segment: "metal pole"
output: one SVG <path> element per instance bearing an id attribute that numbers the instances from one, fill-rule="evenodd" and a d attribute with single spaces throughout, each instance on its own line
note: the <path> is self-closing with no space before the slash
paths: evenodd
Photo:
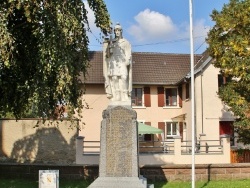
<path id="1" fill-rule="evenodd" d="M 193 33 L 193 23 L 192 12 L 193 8 L 192 4 L 192 0 L 189 0 L 189 4 L 190 20 L 190 52 L 191 76 L 191 114 L 192 132 L 192 188 L 195 188 L 195 124 L 194 104 L 195 104 L 194 101 L 195 101 L 194 96 L 194 54 Z"/>

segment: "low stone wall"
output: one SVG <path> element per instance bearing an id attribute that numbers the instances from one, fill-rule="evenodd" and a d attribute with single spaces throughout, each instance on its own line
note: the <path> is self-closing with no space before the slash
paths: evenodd
<path id="1" fill-rule="evenodd" d="M 28 163 L 32 164 L 36 163 L 53 164 L 75 164 L 75 139 L 77 135 L 77 129 L 71 122 L 66 120 L 62 121 L 55 122 L 47 121 L 43 125 L 41 119 L 29 119 L 17 120 L 6 119 L 4 120 L 0 120 L 0 163 L 7 162 Z"/>
<path id="2" fill-rule="evenodd" d="M 249 179 L 250 177 L 250 163 L 246 163 L 248 164 L 217 164 L 197 165 L 195 166 L 196 180 L 201 181 L 225 180 L 244 179 Z M 147 178 L 148 180 L 155 181 L 159 180 L 176 181 L 191 181 L 192 177 L 191 178 L 192 169 L 191 165 L 173 165 L 155 166 L 151 165 L 153 166 L 147 166 L 141 167 L 141 169 L 140 174 Z"/>
<path id="3" fill-rule="evenodd" d="M 83 166 L 79 165 L 42 165 L 36 164 L 32 165 L 22 164 L 16 164 L 11 163 L 7 164 L 0 164 L 0 177 L 15 178 L 29 178 L 33 179 L 38 180 L 38 174 L 39 170 L 59 170 L 59 175 L 60 179 L 88 179 L 95 180 L 98 176 L 98 166 L 96 165 Z M 221 165 L 214 164 L 206 165 L 196 165 L 196 180 L 201 181 L 228 180 L 250 179 L 250 162 L 245 164 L 229 164 Z M 161 166 L 153 165 L 151 166 L 144 166 L 140 168 L 140 174 L 147 178 L 150 182 L 159 181 L 191 181 L 191 165 L 171 165 Z"/>
<path id="4" fill-rule="evenodd" d="M 7 163 L 3 163 L 5 164 L 0 164 L 0 179 L 1 177 L 8 178 L 24 178 L 38 180 L 39 170 L 59 170 L 59 177 L 63 179 L 80 179 L 87 178 L 86 173 L 85 167 L 81 166 L 67 165 L 55 165 L 35 164 L 21 164 Z M 93 176 L 95 173 L 97 177 L 98 171 L 98 167 L 92 167 L 93 168 L 89 171 L 92 171 Z M 95 176 L 91 177 L 95 179 Z"/>

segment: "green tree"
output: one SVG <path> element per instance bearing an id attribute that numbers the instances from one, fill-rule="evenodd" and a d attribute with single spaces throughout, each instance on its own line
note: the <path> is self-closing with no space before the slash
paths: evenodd
<path id="1" fill-rule="evenodd" d="M 226 77 L 231 77 L 233 80 L 220 89 L 219 94 L 220 98 L 229 106 L 231 110 L 237 118 L 234 124 L 236 129 L 239 134 L 240 141 L 246 144 L 250 143 L 250 94 L 250 0 L 230 0 L 229 4 L 225 4 L 220 12 L 216 10 L 213 11 L 211 16 L 216 25 L 210 30 L 207 40 L 209 47 L 208 49 L 211 56 L 215 59 L 214 66 L 220 68 L 222 74 Z"/>
<path id="2" fill-rule="evenodd" d="M 22 117 L 32 109 L 36 109 L 36 116 L 52 115 L 57 105 L 63 105 L 67 104 L 67 109 L 73 113 L 75 109 L 81 110 L 84 106 L 81 100 L 82 91 L 79 86 L 80 82 L 79 75 L 85 76 L 88 65 L 88 45 L 89 41 L 86 33 L 89 29 L 87 11 L 82 0 L 1 0 L 0 5 L 0 106 L 0 116 L 4 117 L 8 113 L 13 113 L 16 118 Z M 96 20 L 96 26 L 100 28 L 103 33 L 107 34 L 110 24 L 110 18 L 103 0 L 88 0 L 88 4 L 94 12 Z"/>

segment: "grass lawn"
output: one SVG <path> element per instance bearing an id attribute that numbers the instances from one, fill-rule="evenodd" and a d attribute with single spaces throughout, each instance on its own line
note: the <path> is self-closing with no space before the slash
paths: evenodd
<path id="1" fill-rule="evenodd" d="M 23 179 L 2 179 L 1 177 L 0 182 L 0 188 L 37 188 L 39 187 L 39 183 L 38 181 Z M 59 180 L 59 187 L 62 188 L 83 188 L 88 187 L 88 186 L 91 182 L 80 180 Z"/>
<path id="2" fill-rule="evenodd" d="M 196 182 L 196 188 L 250 188 L 250 179 L 247 180 L 223 181 L 198 182 Z M 38 181 L 23 179 L 13 179 L 15 180 L 7 179 L 0 179 L 0 187 L 3 188 L 38 188 Z M 60 180 L 59 182 L 60 188 L 83 188 L 87 187 L 90 183 L 91 182 L 80 180 Z M 191 186 L 191 182 L 168 182 L 170 183 L 162 182 L 155 182 L 154 185 L 155 188 L 190 188 Z"/>
<path id="3" fill-rule="evenodd" d="M 196 188 L 250 188 L 250 179 L 246 179 L 248 180 L 242 180 L 224 181 L 218 181 L 200 182 L 196 182 Z M 191 182 L 170 182 L 166 183 L 160 182 L 158 183 L 154 183 L 155 187 L 156 188 L 191 188 L 192 186 Z"/>

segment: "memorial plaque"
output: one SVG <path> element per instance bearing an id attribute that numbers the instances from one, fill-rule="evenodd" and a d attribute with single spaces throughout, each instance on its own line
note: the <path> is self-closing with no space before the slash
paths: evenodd
<path id="1" fill-rule="evenodd" d="M 59 170 L 39 170 L 39 188 L 59 188 Z"/>
<path id="2" fill-rule="evenodd" d="M 108 148 L 112 148 L 111 150 L 107 150 L 106 152 L 108 157 L 106 159 L 106 163 L 107 167 L 106 170 L 107 176 L 121 176 L 126 177 L 131 176 L 132 170 L 132 121 L 133 117 L 131 113 L 131 112 L 124 108 L 118 108 L 114 110 L 112 110 L 112 114 L 107 123 L 106 128 L 107 138 L 106 147 Z"/>
<path id="3" fill-rule="evenodd" d="M 138 160 L 137 137 L 136 116 L 136 112 L 130 108 L 120 106 L 109 108 L 103 112 L 103 117 L 104 119 L 102 123 L 101 134 L 102 137 L 100 161 L 100 176 L 109 177 L 138 177 Z M 105 137 L 102 136 L 105 135 Z"/>

